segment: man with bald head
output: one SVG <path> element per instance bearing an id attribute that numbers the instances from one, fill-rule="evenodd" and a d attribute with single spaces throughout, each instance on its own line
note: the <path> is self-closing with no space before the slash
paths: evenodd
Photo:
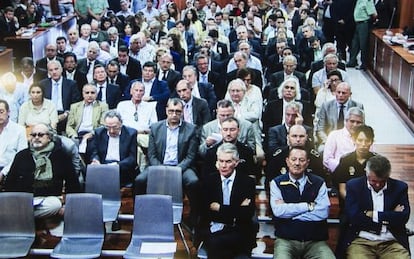
<path id="1" fill-rule="evenodd" d="M 45 78 L 47 75 L 47 65 L 49 61 L 56 60 L 60 62 L 63 66 L 63 58 L 57 56 L 57 45 L 55 44 L 50 43 L 45 46 L 45 52 L 46 56 L 42 58 L 37 61 L 35 66 L 36 68 L 36 73 L 40 74 L 44 77 L 41 78 Z"/>
<path id="2" fill-rule="evenodd" d="M 358 107 L 363 110 L 363 105 L 355 101 L 351 100 L 352 90 L 351 92 L 351 87 L 348 82 L 343 82 L 337 85 L 335 93 L 335 99 L 331 101 L 326 102 L 322 105 L 318 115 L 319 117 L 316 128 L 316 135 L 318 139 L 319 145 L 318 151 L 322 151 L 328 135 L 333 130 L 339 129 L 343 128 L 344 124 L 344 120 L 346 112 L 352 107 Z"/>

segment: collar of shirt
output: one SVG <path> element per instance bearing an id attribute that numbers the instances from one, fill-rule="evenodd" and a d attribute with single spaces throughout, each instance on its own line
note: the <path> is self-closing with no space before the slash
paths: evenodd
<path id="1" fill-rule="evenodd" d="M 221 175 L 220 175 L 222 183 L 225 179 L 232 179 L 230 180 L 234 183 L 235 178 L 236 174 L 236 170 L 234 170 L 232 174 L 228 177 L 227 178 Z"/>
<path id="2" fill-rule="evenodd" d="M 181 118 L 180 121 L 177 127 L 175 128 L 170 127 L 168 123 L 168 121 L 166 118 L 165 123 L 166 127 L 171 130 L 174 130 L 181 127 L 183 121 Z"/>
<path id="3" fill-rule="evenodd" d="M 63 80 L 61 76 L 59 79 L 59 80 L 56 81 L 52 79 L 52 83 L 54 84 L 55 83 L 59 83 L 57 84 L 61 85 Z"/>
<path id="4" fill-rule="evenodd" d="M 107 129 L 107 134 L 109 138 L 119 138 L 121 134 L 122 130 L 122 128 L 121 128 L 117 137 L 112 137 L 109 135 L 109 131 Z M 122 126 L 121 125 L 121 127 L 122 127 Z"/>
<path id="5" fill-rule="evenodd" d="M 371 185 L 370 186 L 368 179 L 367 181 L 367 186 L 368 188 L 371 192 L 372 193 L 378 196 L 379 195 L 383 195 L 383 193 L 386 189 L 387 191 L 387 181 L 386 183 L 382 189 L 381 189 L 377 192 L 375 191 Z"/>
<path id="6" fill-rule="evenodd" d="M 91 103 L 88 103 L 84 102 L 84 107 L 89 107 L 94 105 L 97 101 L 96 100 Z"/>
<path id="7" fill-rule="evenodd" d="M 155 80 L 155 77 L 150 80 L 148 81 L 143 80 L 143 83 L 149 83 L 153 84 Z"/>

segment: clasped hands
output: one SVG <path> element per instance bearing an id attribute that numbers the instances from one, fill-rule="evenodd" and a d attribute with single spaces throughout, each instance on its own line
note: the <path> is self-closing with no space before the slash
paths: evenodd
<path id="1" fill-rule="evenodd" d="M 215 211 L 219 211 L 220 207 L 220 204 L 217 202 L 212 202 L 210 205 L 210 210 Z M 249 206 L 251 202 L 251 199 L 247 198 L 243 200 L 240 206 Z"/>

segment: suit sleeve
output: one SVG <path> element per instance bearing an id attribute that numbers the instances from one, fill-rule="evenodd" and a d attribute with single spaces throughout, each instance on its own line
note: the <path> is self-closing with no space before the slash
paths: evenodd
<path id="1" fill-rule="evenodd" d="M 327 113 L 326 109 L 327 109 L 325 104 L 323 104 L 319 112 L 319 118 L 316 129 L 316 133 L 318 138 L 318 141 L 322 143 L 325 143 L 327 139 L 327 135 L 325 132 L 325 125 L 327 122 Z"/>
<path id="2" fill-rule="evenodd" d="M 157 91 L 154 91 L 152 95 L 152 97 L 154 100 L 155 101 L 164 101 L 168 100 L 169 96 L 170 96 L 170 92 L 168 88 L 168 86 L 165 82 L 159 81 L 157 87 Z"/>
<path id="3" fill-rule="evenodd" d="M 198 143 L 199 145 L 198 139 L 195 128 L 192 128 L 192 131 L 188 138 L 189 140 L 188 150 L 184 150 L 182 151 L 187 153 L 186 154 L 183 160 L 179 162 L 177 166 L 181 167 L 183 172 L 190 167 L 194 160 L 197 153 Z"/>
<path id="4" fill-rule="evenodd" d="M 158 131 L 151 126 L 150 127 L 149 141 L 148 148 L 148 157 L 150 165 L 162 165 L 162 161 L 160 161 L 158 157 L 157 147 L 155 141 L 155 137 L 154 132 Z"/>
<path id="5" fill-rule="evenodd" d="M 408 198 L 408 187 L 406 183 L 401 183 L 401 188 L 397 188 L 400 190 L 395 200 L 397 202 L 394 204 L 392 204 L 392 209 L 381 212 L 378 212 L 378 222 L 386 222 L 391 227 L 396 227 L 400 228 L 405 226 L 405 225 L 408 221 L 410 214 L 410 206 Z M 392 210 L 398 205 L 403 205 L 404 207 L 403 211 L 399 212 Z"/>
<path id="6" fill-rule="evenodd" d="M 76 127 L 76 105 L 74 104 L 72 104 L 70 108 L 69 114 L 66 126 L 66 133 L 69 138 L 73 138 L 77 136 Z"/>
<path id="7" fill-rule="evenodd" d="M 137 164 L 137 131 L 134 129 L 127 129 L 127 132 L 129 136 L 124 139 L 130 143 L 125 143 L 125 145 L 128 145 L 128 149 L 123 152 L 127 152 L 127 154 L 125 154 L 124 158 L 119 161 L 120 170 L 123 171 L 127 171 L 135 168 Z M 122 143 L 119 144 L 122 145 Z"/>

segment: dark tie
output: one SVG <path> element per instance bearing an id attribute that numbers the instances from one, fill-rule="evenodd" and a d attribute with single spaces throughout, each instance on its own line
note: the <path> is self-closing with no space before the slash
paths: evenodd
<path id="1" fill-rule="evenodd" d="M 166 81 L 166 77 L 167 71 L 163 71 L 163 75 L 162 80 L 165 81 Z"/>
<path id="2" fill-rule="evenodd" d="M 337 129 L 342 129 L 344 126 L 344 107 L 346 107 L 342 104 L 341 104 L 338 117 L 337 125 Z"/>
<path id="3" fill-rule="evenodd" d="M 97 98 L 97 100 L 102 101 L 102 96 L 103 86 L 101 85 L 99 85 L 99 92 Z"/>
<path id="4" fill-rule="evenodd" d="M 113 78 L 110 80 L 111 84 L 115 84 L 115 82 Z"/>
<path id="5" fill-rule="evenodd" d="M 86 73 L 90 73 L 89 72 L 91 66 L 91 62 L 87 61 L 87 68 Z"/>

